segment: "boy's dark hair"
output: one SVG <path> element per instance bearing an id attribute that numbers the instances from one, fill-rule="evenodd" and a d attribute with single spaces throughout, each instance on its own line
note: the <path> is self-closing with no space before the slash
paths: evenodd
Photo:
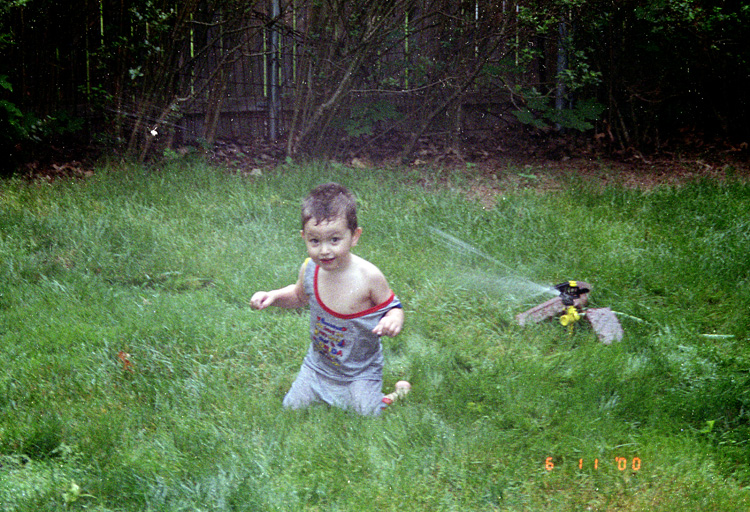
<path id="1" fill-rule="evenodd" d="M 318 186 L 310 192 L 303 202 L 301 219 L 303 231 L 307 222 L 314 218 L 317 224 L 323 221 L 330 221 L 339 217 L 345 218 L 349 231 L 355 231 L 358 227 L 355 196 L 347 188 L 337 183 L 330 182 Z"/>

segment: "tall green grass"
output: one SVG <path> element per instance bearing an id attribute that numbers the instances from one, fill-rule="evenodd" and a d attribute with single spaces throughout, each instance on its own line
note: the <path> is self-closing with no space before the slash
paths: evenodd
<path id="1" fill-rule="evenodd" d="M 504 193 L 489 210 L 465 198 L 478 176 L 438 170 L 400 173 L 355 170 L 333 165 L 285 166 L 258 178 L 234 176 L 196 162 L 180 162 L 158 171 L 124 165 L 104 165 L 89 181 L 42 183 L 6 180 L 0 188 L 0 510 L 92 510 L 109 511 L 250 510 L 741 510 L 750 506 L 750 350 L 750 186 L 740 182 L 702 182 L 644 192 L 615 187 L 602 191 L 572 183 L 567 191 L 544 193 L 520 190 Z M 305 255 L 299 232 L 299 201 L 311 187 L 326 180 L 342 181 L 358 194 L 363 235 L 356 252 L 380 266 L 406 306 L 407 324 L 399 338 L 385 339 L 387 388 L 401 378 L 412 381 L 413 393 L 375 420 L 320 406 L 291 413 L 279 405 L 305 354 L 307 317 L 305 311 L 251 311 L 246 301 L 253 292 L 291 283 Z M 532 295 L 533 283 L 550 285 L 570 278 L 592 283 L 591 305 L 615 309 L 626 332 L 623 342 L 604 347 L 584 323 L 570 333 L 553 321 L 521 329 L 513 315 L 549 297 Z M 445 244 L 434 228 L 465 241 L 471 248 Z"/>

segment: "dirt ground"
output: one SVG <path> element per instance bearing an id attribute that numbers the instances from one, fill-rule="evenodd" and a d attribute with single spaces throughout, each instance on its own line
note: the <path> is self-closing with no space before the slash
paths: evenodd
<path id="1" fill-rule="evenodd" d="M 694 180 L 705 179 L 719 181 L 734 179 L 750 182 L 750 164 L 731 158 L 706 160 L 699 155 L 677 157 L 661 157 L 628 161 L 617 158 L 573 158 L 561 160 L 539 159 L 517 159 L 513 158 L 484 162 L 480 165 L 484 179 L 477 180 L 471 188 L 470 196 L 480 201 L 485 207 L 491 207 L 497 197 L 509 191 L 529 188 L 542 191 L 553 191 L 570 185 L 571 180 L 584 182 L 588 186 L 604 189 L 609 186 L 622 186 L 633 189 L 650 190 L 658 186 L 678 186 Z"/>
<path id="2" fill-rule="evenodd" d="M 469 180 L 469 196 L 487 207 L 493 206 L 495 198 L 513 190 L 530 188 L 542 191 L 555 190 L 569 185 L 571 178 L 598 187 L 614 185 L 647 190 L 660 185 L 677 185 L 698 179 L 722 180 L 733 179 L 748 181 L 750 177 L 750 152 L 746 143 L 734 145 L 721 141 L 705 142 L 695 138 L 646 155 L 633 149 L 616 150 L 591 137 L 552 137 L 507 133 L 489 137 L 466 138 L 457 149 L 438 138 L 423 138 L 409 161 L 404 162 L 398 159 L 399 140 L 384 141 L 376 147 L 362 149 L 352 144 L 338 160 L 340 164 L 362 169 L 403 169 L 405 165 L 415 171 L 422 169 L 426 171 L 420 181 L 426 187 L 440 186 L 444 176 L 465 171 Z M 205 156 L 207 160 L 234 173 L 256 177 L 286 162 L 283 143 L 218 141 Z M 18 171 L 29 180 L 85 179 L 94 175 L 98 159 L 107 152 L 97 148 L 70 147 L 53 149 L 45 157 L 25 163 Z M 195 147 L 183 146 L 169 152 L 170 158 L 180 158 L 199 152 Z M 159 169 L 161 162 L 152 161 L 147 164 Z M 446 170 L 442 174 L 434 169 Z"/>

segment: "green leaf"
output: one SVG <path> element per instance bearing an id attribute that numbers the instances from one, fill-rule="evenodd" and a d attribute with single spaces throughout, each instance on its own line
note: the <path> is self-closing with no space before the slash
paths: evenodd
<path id="1" fill-rule="evenodd" d="M 2 88 L 12 92 L 12 86 L 10 82 L 8 80 L 8 76 L 6 75 L 0 75 L 0 88 Z"/>
<path id="2" fill-rule="evenodd" d="M 545 122 L 541 119 L 536 118 L 532 112 L 528 109 L 521 110 L 516 110 L 512 112 L 521 123 L 524 124 L 533 126 L 537 128 L 544 128 L 548 126 Z"/>

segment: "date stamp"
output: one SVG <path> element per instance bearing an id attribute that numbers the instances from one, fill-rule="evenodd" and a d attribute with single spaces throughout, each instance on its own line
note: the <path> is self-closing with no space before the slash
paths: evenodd
<path id="1" fill-rule="evenodd" d="M 622 471 L 630 470 L 637 472 L 641 470 L 642 466 L 642 458 L 636 457 L 629 458 L 617 456 L 613 460 L 615 469 Z M 578 470 L 591 469 L 598 471 L 602 465 L 606 464 L 612 460 L 610 459 L 604 459 L 594 458 L 593 461 L 589 459 L 579 458 L 578 461 Z M 544 464 L 544 468 L 549 472 L 556 470 L 557 464 L 552 456 L 545 458 Z"/>

